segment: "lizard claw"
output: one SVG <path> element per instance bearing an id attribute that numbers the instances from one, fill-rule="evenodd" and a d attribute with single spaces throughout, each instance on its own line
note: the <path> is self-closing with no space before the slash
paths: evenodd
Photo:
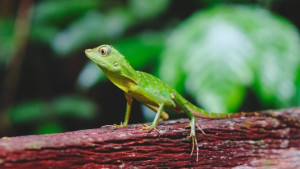
<path id="1" fill-rule="evenodd" d="M 150 131 L 154 129 L 154 127 L 150 125 L 144 124 L 141 126 L 141 129 L 145 130 L 149 130 Z"/>
<path id="2" fill-rule="evenodd" d="M 183 128 L 188 129 L 192 127 L 189 125 L 187 125 Z M 187 137 L 189 137 L 188 135 Z"/>
<path id="3" fill-rule="evenodd" d="M 154 130 L 159 134 L 160 134 L 158 130 L 154 127 L 151 125 L 143 124 L 141 127 L 141 129 L 150 131 Z"/>
<path id="4" fill-rule="evenodd" d="M 189 139 L 191 139 L 192 143 L 192 150 L 190 154 L 190 156 L 192 156 L 195 146 L 196 148 L 197 153 L 196 151 L 197 160 L 195 161 L 198 161 L 199 154 L 199 150 L 197 140 L 195 135 L 190 135 L 186 137 Z"/>
<path id="5" fill-rule="evenodd" d="M 197 123 L 196 126 L 203 134 L 207 134 L 202 130 L 203 129 L 199 127 Z"/>
<path id="6" fill-rule="evenodd" d="M 117 128 L 122 128 L 127 126 L 121 123 L 120 125 L 116 124 L 113 124 L 113 126 Z"/>
<path id="7" fill-rule="evenodd" d="M 196 126 L 203 134 L 207 134 L 202 130 L 203 129 L 199 127 L 197 123 Z M 190 128 L 192 128 L 190 127 L 192 126 L 188 125 L 183 128 L 187 128 L 185 129 Z M 189 135 L 188 137 L 190 137 Z"/>

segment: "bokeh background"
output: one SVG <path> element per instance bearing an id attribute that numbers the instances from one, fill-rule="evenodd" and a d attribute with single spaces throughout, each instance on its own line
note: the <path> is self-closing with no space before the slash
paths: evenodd
<path id="1" fill-rule="evenodd" d="M 300 18 L 300 1 L 296 0 L 192 0 L 188 1 L 174 0 L 40 0 L 1 0 L 0 6 L 0 136 L 11 136 L 60 132 L 99 127 L 103 125 L 119 123 L 124 119 L 126 102 L 121 90 L 108 81 L 102 71 L 84 55 L 84 49 L 91 48 L 104 44 L 111 44 L 125 55 L 134 68 L 151 73 L 165 81 L 194 103 L 210 111 L 235 112 L 292 107 L 300 105 L 300 42 L 299 38 Z M 134 102 L 130 123 L 150 122 L 155 114 L 138 103 Z M 171 118 L 183 117 L 172 113 Z"/>

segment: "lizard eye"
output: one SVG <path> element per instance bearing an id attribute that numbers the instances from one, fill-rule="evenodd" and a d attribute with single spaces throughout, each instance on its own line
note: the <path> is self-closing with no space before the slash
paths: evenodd
<path id="1" fill-rule="evenodd" d="M 105 56 L 110 54 L 111 50 L 111 46 L 105 45 L 107 46 L 104 46 L 98 49 L 98 54 L 101 56 Z"/>
<path id="2" fill-rule="evenodd" d="M 105 48 L 100 48 L 98 52 L 100 55 L 105 56 L 107 53 L 107 49 Z"/>

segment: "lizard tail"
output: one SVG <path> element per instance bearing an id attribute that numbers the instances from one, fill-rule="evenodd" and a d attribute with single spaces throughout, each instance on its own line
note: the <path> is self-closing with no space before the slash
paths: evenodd
<path id="1" fill-rule="evenodd" d="M 186 106 L 191 112 L 193 114 L 197 117 L 204 118 L 211 118 L 209 119 L 213 118 L 216 119 L 229 118 L 234 116 L 232 115 L 237 116 L 233 114 L 236 114 L 234 113 L 217 113 L 208 111 L 200 108 L 196 106 L 189 102 L 186 102 L 185 104 Z"/>
<path id="2" fill-rule="evenodd" d="M 229 113 L 220 113 L 210 112 L 206 110 L 204 110 L 196 106 L 189 102 L 188 103 L 187 101 L 186 106 L 191 112 L 193 114 L 197 117 L 211 119 L 221 119 L 228 118 L 247 117 L 270 117 L 278 119 L 283 122 L 292 126 L 300 127 L 300 120 L 298 119 L 289 117 L 285 115 L 279 114 L 277 114 L 273 112 L 264 111 L 262 112 L 247 112 Z"/>
<path id="3" fill-rule="evenodd" d="M 192 113 L 193 114 L 197 117 L 203 118 L 218 119 L 230 118 L 245 117 L 271 117 L 278 118 L 280 115 L 268 113 L 250 112 L 246 112 L 230 113 L 221 113 L 211 112 L 200 108 L 196 106 L 189 102 L 188 103 L 187 101 L 186 106 Z"/>

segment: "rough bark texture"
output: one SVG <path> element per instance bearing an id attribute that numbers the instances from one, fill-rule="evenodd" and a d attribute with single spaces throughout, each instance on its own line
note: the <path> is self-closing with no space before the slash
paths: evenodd
<path id="1" fill-rule="evenodd" d="M 292 118 L 289 120 L 283 120 L 279 118 L 269 117 L 246 117 L 216 120 L 206 119 L 198 119 L 197 124 L 204 130 L 206 134 L 197 131 L 198 144 L 199 148 L 199 161 L 196 161 L 196 151 L 190 157 L 191 147 L 191 142 L 185 137 L 189 135 L 189 130 L 184 127 L 188 125 L 188 119 L 171 120 L 160 123 L 157 129 L 159 133 L 155 130 L 148 132 L 140 129 L 140 124 L 134 125 L 130 125 L 126 128 L 116 129 L 112 126 L 105 126 L 98 129 L 83 130 L 56 134 L 27 136 L 7 138 L 7 137 L 0 139 L 0 168 L 71 168 L 156 168 L 160 167 L 165 168 L 184 168 L 195 167 L 209 168 L 213 167 L 232 168 L 232 167 L 243 168 L 247 166 L 258 167 L 281 168 L 300 168 L 300 130 L 299 123 L 291 119 L 300 120 L 300 108 L 294 108 L 292 109 L 274 111 L 274 113 L 284 115 Z"/>

